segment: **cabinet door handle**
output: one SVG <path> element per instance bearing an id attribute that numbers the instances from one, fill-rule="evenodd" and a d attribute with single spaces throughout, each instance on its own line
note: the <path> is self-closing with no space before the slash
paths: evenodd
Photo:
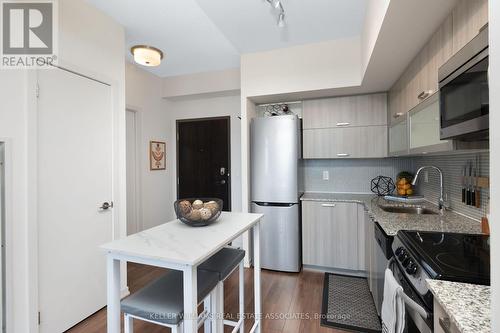
<path id="1" fill-rule="evenodd" d="M 332 203 L 328 204 L 323 204 L 320 206 L 325 207 L 335 207 L 336 205 Z"/>
<path id="2" fill-rule="evenodd" d="M 340 157 L 347 157 L 351 155 L 347 153 L 346 153 L 338 153 L 337 156 Z"/>
<path id="3" fill-rule="evenodd" d="M 335 125 L 341 127 L 345 126 L 349 126 L 351 124 L 348 122 L 339 122 Z"/>
<path id="4" fill-rule="evenodd" d="M 404 115 L 404 113 L 399 112 L 393 115 L 394 118 L 398 118 Z"/>
<path id="5" fill-rule="evenodd" d="M 428 91 L 423 91 L 418 95 L 418 99 L 423 100 L 430 96 L 433 92 L 432 90 L 426 90 Z"/>

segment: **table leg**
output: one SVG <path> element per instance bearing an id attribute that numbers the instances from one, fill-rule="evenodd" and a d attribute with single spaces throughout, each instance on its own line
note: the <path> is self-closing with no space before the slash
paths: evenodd
<path id="1" fill-rule="evenodd" d="M 255 321 L 257 325 L 255 332 L 261 332 L 261 318 L 262 314 L 261 305 L 261 278 L 260 255 L 260 221 L 255 224 L 253 228 L 254 248 L 253 247 L 254 255 L 254 285 Z"/>
<path id="2" fill-rule="evenodd" d="M 187 266 L 183 271 L 183 283 L 184 305 L 184 333 L 197 333 L 197 316 L 198 318 L 197 309 L 197 266 Z"/>
<path id="3" fill-rule="evenodd" d="M 107 257 L 107 333 L 120 333 L 121 328 L 120 323 L 120 260 L 115 259 L 109 255 Z"/>

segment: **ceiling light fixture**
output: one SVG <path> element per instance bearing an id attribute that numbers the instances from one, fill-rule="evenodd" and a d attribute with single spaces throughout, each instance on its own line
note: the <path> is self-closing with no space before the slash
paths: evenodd
<path id="1" fill-rule="evenodd" d="M 275 9 L 279 9 L 278 19 L 277 21 L 278 27 L 283 28 L 285 25 L 285 11 L 281 0 L 265 0 Z"/>
<path id="2" fill-rule="evenodd" d="M 136 45 L 131 48 L 131 52 L 134 58 L 134 61 L 139 64 L 145 66 L 156 66 L 160 65 L 161 61 L 163 58 L 163 52 L 157 48 L 151 46 L 145 45 Z"/>

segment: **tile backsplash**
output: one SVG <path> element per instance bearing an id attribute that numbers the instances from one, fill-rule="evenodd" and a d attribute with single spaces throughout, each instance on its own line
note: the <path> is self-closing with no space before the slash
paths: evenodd
<path id="1" fill-rule="evenodd" d="M 413 160 L 406 158 L 388 158 L 384 159 L 334 159 L 302 160 L 302 166 L 304 177 L 304 190 L 308 192 L 339 192 L 362 193 L 371 193 L 370 187 L 370 183 L 372 179 L 380 175 L 387 176 L 395 179 L 397 174 L 401 171 L 410 171 L 414 169 Z M 323 172 L 328 172 L 329 180 L 323 180 Z"/>
<path id="2" fill-rule="evenodd" d="M 301 166 L 303 174 L 303 190 L 307 192 L 336 192 L 359 193 L 371 193 L 370 186 L 370 181 L 377 176 L 381 175 L 390 177 L 394 179 L 400 171 L 408 171 L 415 173 L 420 166 L 431 165 L 441 168 L 444 176 L 444 191 L 451 209 L 457 212 L 477 220 L 484 216 L 489 198 L 489 189 L 481 189 L 481 208 L 476 208 L 461 202 L 461 194 L 462 184 L 461 179 L 463 167 L 470 160 L 474 161 L 479 156 L 480 171 L 478 175 L 489 177 L 489 152 L 476 153 L 434 156 L 428 156 L 376 159 L 334 159 L 302 160 Z M 439 196 L 439 179 L 437 171 L 428 170 L 428 183 L 424 179 L 423 174 L 417 185 L 416 192 L 425 196 L 430 202 L 437 203 Z M 323 180 L 325 172 L 329 179 Z"/>
<path id="3" fill-rule="evenodd" d="M 480 220 L 485 213 L 489 199 L 489 189 L 481 189 L 481 208 L 476 208 L 472 206 L 468 206 L 461 201 L 462 196 L 461 191 L 462 187 L 462 183 L 461 179 L 464 166 L 470 161 L 474 162 L 477 155 L 479 158 L 479 164 L 480 168 L 479 176 L 489 177 L 489 152 L 482 152 L 484 153 L 436 156 L 414 157 L 415 169 L 424 165 L 431 165 L 439 167 L 443 171 L 444 181 L 444 191 L 448 198 L 448 202 L 452 210 L 475 219 Z M 440 188 L 439 185 L 439 174 L 435 171 L 428 171 L 428 182 L 426 183 L 422 179 L 418 181 L 417 191 L 426 197 L 430 202 L 438 202 Z"/>

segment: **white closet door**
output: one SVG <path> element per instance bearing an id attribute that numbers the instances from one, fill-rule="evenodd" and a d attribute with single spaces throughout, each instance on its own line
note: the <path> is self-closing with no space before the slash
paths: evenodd
<path id="1" fill-rule="evenodd" d="M 104 202 L 112 202 L 112 142 L 113 128 L 112 124 L 111 91 L 109 86 L 60 69 L 39 71 L 38 126 L 38 187 L 39 307 L 41 314 L 40 333 L 63 332 L 106 305 L 106 268 L 105 255 L 98 247 L 112 239 L 112 209 L 98 209 Z"/>

